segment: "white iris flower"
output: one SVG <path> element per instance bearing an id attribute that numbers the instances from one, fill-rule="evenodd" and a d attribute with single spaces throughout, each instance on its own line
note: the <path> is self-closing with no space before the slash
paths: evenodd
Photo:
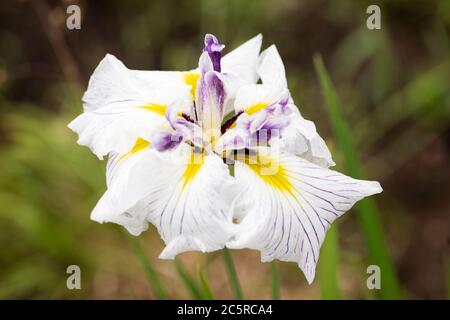
<path id="1" fill-rule="evenodd" d="M 262 38 L 259 34 L 222 58 L 221 53 L 224 47 L 214 35 L 205 35 L 205 44 L 197 69 L 177 72 L 128 70 L 115 56 L 108 55 L 102 60 L 90 79 L 88 88 L 83 98 L 84 112 L 68 125 L 79 135 L 78 144 L 87 146 L 101 159 L 107 154 L 107 190 L 93 210 L 91 218 L 99 222 L 112 222 L 122 225 L 133 235 L 138 235 L 148 228 L 149 222 L 155 225 L 166 245 L 160 257 L 172 260 L 177 254 L 188 251 L 212 252 L 223 247 L 260 249 L 262 261 L 280 260 L 297 262 L 311 284 L 313 279 L 321 245 L 332 222 L 352 207 L 355 202 L 365 197 L 382 191 L 378 182 L 357 180 L 329 169 L 334 163 L 326 144 L 316 131 L 314 124 L 301 116 L 288 91 L 284 67 L 275 45 L 260 53 Z"/>

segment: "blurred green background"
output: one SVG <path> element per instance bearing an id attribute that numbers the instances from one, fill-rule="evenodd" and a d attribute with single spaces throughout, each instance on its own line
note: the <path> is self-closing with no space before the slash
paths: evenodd
<path id="1" fill-rule="evenodd" d="M 142 1 L 76 1 L 2 1 L 0 16 L 0 298 L 129 299 L 152 299 L 156 296 L 126 232 L 114 224 L 100 225 L 89 220 L 90 212 L 105 189 L 104 162 L 100 162 L 89 150 L 76 144 L 76 136 L 65 125 L 82 111 L 81 97 L 91 73 L 106 53 L 112 53 L 133 69 L 187 70 L 196 66 L 204 34 L 213 32 L 230 50 L 260 32 L 264 37 L 263 48 L 275 42 L 285 63 L 290 89 L 305 118 L 312 120 L 332 150 L 338 169 L 352 173 L 352 166 L 348 166 L 348 141 L 339 138 L 339 125 L 330 109 L 332 104 L 314 68 L 313 55 L 320 53 L 336 90 L 340 115 L 348 127 L 352 144 L 366 177 L 381 182 L 385 191 L 357 213 L 353 210 L 339 220 L 331 240 L 327 238 L 326 252 L 316 281 L 310 287 L 295 263 L 277 263 L 281 299 L 318 299 L 338 289 L 340 298 L 373 299 L 387 296 L 366 288 L 366 271 L 378 249 L 369 251 L 366 239 L 372 227 L 364 228 L 365 211 L 376 210 L 383 233 L 375 229 L 375 236 L 386 242 L 401 298 L 448 298 L 450 286 L 449 230 L 450 222 L 450 64 L 449 57 L 450 1 L 349 1 L 242 0 Z M 180 256 L 179 263 L 197 283 L 207 283 L 216 298 L 230 298 L 234 295 L 219 251 L 209 254 L 187 253 Z M 271 298 L 271 265 L 261 263 L 257 251 L 231 251 L 245 298 Z M 168 296 L 172 298 L 191 298 L 190 293 L 174 263 L 157 259 L 164 245 L 153 227 L 138 239 Z M 65 8 L 70 4 L 79 4 L 82 13 L 81 30 L 67 30 Z M 73 264 L 80 265 L 82 272 L 82 290 L 66 289 L 66 267 Z M 371 3 L 381 6 L 382 30 L 368 30 L 366 9 Z"/>

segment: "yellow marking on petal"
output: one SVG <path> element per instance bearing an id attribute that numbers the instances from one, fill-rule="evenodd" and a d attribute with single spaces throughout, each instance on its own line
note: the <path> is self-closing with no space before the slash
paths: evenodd
<path id="1" fill-rule="evenodd" d="M 187 185 L 193 180 L 201 168 L 204 162 L 204 155 L 201 153 L 195 152 L 191 152 L 189 161 L 188 162 L 187 166 L 181 180 L 183 182 L 182 189 L 183 191 Z"/>
<path id="2" fill-rule="evenodd" d="M 138 106 L 138 108 L 141 108 L 158 114 L 164 117 L 166 114 L 167 106 L 165 105 L 156 104 L 152 103 L 148 103 L 148 104 L 142 106 Z"/>
<path id="3" fill-rule="evenodd" d="M 245 164 L 265 183 L 271 187 L 284 193 L 287 193 L 293 197 L 296 198 L 294 194 L 295 187 L 289 179 L 288 171 L 282 166 L 280 162 L 266 155 L 258 154 L 254 156 L 245 155 Z"/>
<path id="4" fill-rule="evenodd" d="M 184 75 L 184 80 L 187 85 L 191 86 L 191 91 L 190 91 L 193 98 L 195 98 L 197 86 L 198 81 L 201 75 L 200 72 L 190 71 L 191 72 L 186 72 Z"/>
<path id="5" fill-rule="evenodd" d="M 259 102 L 252 105 L 251 105 L 244 110 L 247 114 L 251 115 L 256 113 L 259 111 L 260 111 L 270 105 L 270 103 L 260 102 Z"/>
<path id="6" fill-rule="evenodd" d="M 150 142 L 141 138 L 138 138 L 133 148 L 128 152 L 120 156 L 120 160 L 122 160 L 131 156 L 141 151 L 150 146 Z"/>

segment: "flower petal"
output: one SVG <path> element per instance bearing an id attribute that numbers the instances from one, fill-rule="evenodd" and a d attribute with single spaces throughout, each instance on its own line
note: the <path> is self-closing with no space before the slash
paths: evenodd
<path id="1" fill-rule="evenodd" d="M 330 153 L 324 141 L 317 132 L 314 123 L 303 118 L 296 107 L 291 109 L 295 111 L 289 117 L 289 125 L 284 128 L 279 144 L 280 149 L 300 156 L 307 160 L 322 166 L 327 167 L 335 165 Z M 272 45 L 261 53 L 259 60 L 258 71 L 263 84 L 270 88 L 273 93 L 287 91 L 287 84 L 284 65 L 276 47 Z M 253 101 L 253 105 L 245 108 L 251 112 L 259 111 L 264 108 L 267 103 L 256 103 L 255 94 L 246 93 L 236 99 L 235 108 L 237 110 L 241 109 L 246 104 Z M 289 104 L 293 104 L 292 99 L 289 99 Z"/>
<path id="2" fill-rule="evenodd" d="M 130 177 L 134 169 L 141 162 L 149 146 L 151 144 L 143 139 L 138 139 L 134 147 L 130 152 L 123 154 L 114 153 L 109 155 L 106 171 L 107 185 L 108 189 L 98 202 L 91 214 L 91 219 L 100 223 L 111 222 L 124 226 L 130 233 L 137 236 L 148 228 L 148 223 L 144 214 L 131 214 L 127 211 L 134 206 L 140 200 L 145 196 L 140 191 L 139 185 L 135 186 L 134 192 L 129 191 L 129 197 L 118 197 L 124 188 L 128 187 L 131 182 Z"/>
<path id="3" fill-rule="evenodd" d="M 234 232 L 230 203 L 224 195 L 231 186 L 233 179 L 229 174 L 227 167 L 218 156 L 213 154 L 206 156 L 194 156 L 191 149 L 186 145 L 181 144 L 176 150 L 162 153 L 149 149 L 139 152 L 122 164 L 120 168 L 113 170 L 111 166 L 109 174 L 114 174 L 104 198 L 99 204 L 92 216 L 98 220 L 116 222 L 123 225 L 132 231 L 145 229 L 148 222 L 154 223 L 167 246 L 161 254 L 161 258 L 172 259 L 179 253 L 192 250 L 208 252 L 223 248 Z M 101 211 L 114 209 L 112 215 Z M 124 219 L 128 219 L 129 223 L 124 224 Z"/>
<path id="4" fill-rule="evenodd" d="M 124 153 L 130 150 L 139 136 L 149 139 L 153 132 L 167 126 L 167 122 L 164 117 L 167 106 L 175 100 L 184 101 L 181 105 L 189 110 L 191 99 L 188 86 L 183 81 L 181 85 L 173 85 L 165 79 L 158 83 L 152 81 L 153 85 L 149 85 L 149 81 L 143 81 L 127 68 L 112 55 L 107 55 L 100 63 L 91 77 L 88 88 L 83 98 L 85 112 L 70 123 L 69 127 L 79 135 L 78 143 L 89 147 L 100 159 L 109 152 Z"/>
<path id="5" fill-rule="evenodd" d="M 214 71 L 208 71 L 203 74 L 200 80 L 200 85 L 198 86 L 196 106 L 197 112 L 202 129 L 209 135 L 215 139 L 220 137 L 220 131 L 224 110 L 224 104 L 226 97 L 224 86 L 222 81 Z"/>
<path id="6" fill-rule="evenodd" d="M 116 105 L 124 100 L 150 101 L 157 96 L 157 88 L 168 88 L 178 87 L 185 90 L 187 89 L 184 80 L 184 74 L 180 72 L 146 71 L 130 70 L 119 60 L 111 54 L 107 54 L 97 67 L 90 78 L 87 90 L 83 96 L 83 106 L 85 111 L 92 111 L 110 105 Z"/>
<path id="7" fill-rule="evenodd" d="M 152 146 L 153 145 L 156 150 L 162 152 L 174 149 L 176 147 L 183 141 L 183 134 L 179 132 L 175 131 L 173 132 L 159 132 L 154 135 L 152 140 L 153 142 Z"/>
<path id="8" fill-rule="evenodd" d="M 221 52 L 225 46 L 225 45 L 219 43 L 218 39 L 213 35 L 211 34 L 207 34 L 206 33 L 204 42 L 205 44 L 203 51 L 208 53 L 209 56 L 213 65 L 215 71 L 220 72 L 221 72 Z"/>
<path id="9" fill-rule="evenodd" d="M 257 71 L 258 57 L 260 51 L 262 40 L 262 35 L 258 33 L 258 35 L 249 40 L 237 48 L 227 54 L 221 59 L 222 71 L 224 73 L 228 73 L 233 74 L 237 76 L 245 81 L 249 83 L 256 83 L 258 79 Z"/>
<path id="10" fill-rule="evenodd" d="M 155 112 L 145 110 L 143 104 L 142 108 L 125 106 L 112 109 L 108 107 L 101 108 L 91 112 L 85 112 L 72 121 L 68 126 L 79 135 L 78 144 L 87 146 L 101 159 L 110 152 L 125 153 L 131 150 L 137 138 L 142 137 L 149 140 L 155 132 L 166 130 L 170 127 L 164 116 Z M 165 106 L 157 105 L 158 108 L 165 108 Z"/>
<path id="11" fill-rule="evenodd" d="M 235 103 L 234 104 L 236 114 L 244 110 L 248 114 L 252 115 L 264 109 L 273 103 L 283 99 L 288 93 L 287 88 L 276 87 L 264 84 L 248 84 L 241 87 L 238 91 L 236 95 Z"/>
<path id="12" fill-rule="evenodd" d="M 382 191 L 378 182 L 372 181 L 357 180 L 332 170 L 326 169 L 295 156 L 283 154 L 279 157 L 260 153 L 253 163 L 247 160 L 247 164 L 238 161 L 235 166 L 235 179 L 241 193 L 235 201 L 236 218 L 241 220 L 238 233 L 235 239 L 226 245 L 231 248 L 248 248 L 260 250 L 262 261 L 270 261 L 274 259 L 297 262 L 310 284 L 313 280 L 316 266 L 319 256 L 319 251 L 327 230 L 332 222 L 352 207 L 355 202 L 365 197 Z"/>
<path id="13" fill-rule="evenodd" d="M 258 73 L 263 83 L 268 85 L 282 89 L 287 87 L 287 82 L 286 78 L 284 65 L 281 58 L 275 45 L 271 45 L 271 46 L 262 52 L 259 59 Z"/>
<path id="14" fill-rule="evenodd" d="M 186 73 L 195 72 L 195 70 L 187 71 L 171 71 L 149 70 L 137 70 L 129 69 L 132 76 L 141 81 L 148 87 L 155 87 L 168 85 L 173 86 L 182 87 L 186 84 L 185 77 Z"/>
<path id="15" fill-rule="evenodd" d="M 323 167 L 327 168 L 335 165 L 330 152 L 324 140 L 319 135 L 313 122 L 303 118 L 296 109 L 289 117 L 290 120 L 288 125 L 283 129 L 281 138 L 278 141 L 272 140 L 272 145 L 279 143 L 278 148 L 283 151 L 300 156 L 300 157 Z"/>

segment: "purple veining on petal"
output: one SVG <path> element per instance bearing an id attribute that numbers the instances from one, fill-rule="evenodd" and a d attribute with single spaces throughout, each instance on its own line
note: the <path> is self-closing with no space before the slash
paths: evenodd
<path id="1" fill-rule="evenodd" d="M 281 136 L 282 130 L 288 126 L 290 122 L 288 117 L 284 116 L 274 118 L 267 120 L 261 128 L 256 133 L 256 139 L 258 140 L 258 144 L 262 144 L 266 145 L 272 138 Z"/>
<path id="2" fill-rule="evenodd" d="M 222 81 L 217 75 L 215 72 L 208 72 L 205 76 L 205 82 L 212 99 L 214 99 L 217 104 L 218 109 L 222 112 L 223 105 L 225 98 L 225 90 L 224 85 Z"/>
<path id="3" fill-rule="evenodd" d="M 223 83 L 214 71 L 209 71 L 202 76 L 200 80 L 199 93 L 199 103 L 196 107 L 199 115 L 204 129 L 208 129 L 215 128 L 219 129 L 222 121 L 225 96 L 225 89 Z"/>
<path id="4" fill-rule="evenodd" d="M 294 105 L 289 102 L 289 96 L 288 94 L 279 100 L 271 104 L 263 110 L 251 115 L 244 113 L 240 114 L 235 120 L 236 126 L 235 128 L 224 132 L 225 135 L 221 142 L 222 144 L 221 149 L 238 149 L 243 148 L 252 149 L 258 146 L 267 146 L 272 138 L 279 137 L 281 136 L 284 129 L 289 125 L 290 121 L 289 115 L 293 112 Z"/>
<path id="5" fill-rule="evenodd" d="M 203 52 L 200 56 L 199 61 L 199 70 L 203 77 L 204 73 L 205 74 L 210 71 L 214 71 L 214 67 L 210 57 L 208 53 L 207 52 Z"/>
<path id="6" fill-rule="evenodd" d="M 175 104 L 171 104 L 168 108 L 166 112 L 166 118 L 174 131 L 169 135 L 173 136 L 171 138 L 172 144 L 168 144 L 168 149 L 172 148 L 182 141 L 188 141 L 201 148 L 205 145 L 203 134 L 201 128 L 195 123 L 186 115 L 182 115 L 180 116 L 177 108 Z M 160 140 L 161 148 L 165 148 L 165 144 L 169 138 L 167 135 L 170 133 L 162 132 L 159 136 L 155 136 Z M 158 149 L 159 145 L 154 147 Z"/>
<path id="7" fill-rule="evenodd" d="M 260 130 L 263 125 L 267 122 L 269 113 L 265 110 L 262 110 L 254 115 L 250 125 L 249 128 L 250 133 L 254 133 L 259 130 Z"/>
<path id="8" fill-rule="evenodd" d="M 190 135 L 189 134 L 191 130 L 192 132 L 193 123 L 189 121 L 185 118 L 178 115 L 178 110 L 175 104 L 171 104 L 167 109 L 166 114 L 166 118 L 169 122 L 172 128 L 180 134 L 184 136 Z"/>
<path id="9" fill-rule="evenodd" d="M 152 139 L 152 146 L 157 150 L 161 152 L 171 150 L 177 146 L 182 142 L 183 138 L 184 137 L 176 132 L 172 133 L 166 132 L 157 132 Z"/>
<path id="10" fill-rule="evenodd" d="M 225 46 L 225 45 L 219 43 L 218 39 L 213 35 L 211 34 L 206 34 L 204 40 L 205 46 L 203 50 L 203 52 L 207 52 L 211 60 L 213 65 L 214 71 L 221 72 L 221 62 L 220 64 L 221 56 L 221 52 Z"/>
<path id="11" fill-rule="evenodd" d="M 249 136 L 246 130 L 237 128 L 227 132 L 222 138 L 216 147 L 219 152 L 221 152 L 225 150 L 235 150 L 242 149 L 246 148 L 248 144 Z"/>
<path id="12" fill-rule="evenodd" d="M 289 100 L 290 100 L 290 96 L 286 91 L 286 95 L 282 98 L 275 102 L 270 104 L 269 106 L 264 109 L 265 111 L 276 116 L 283 115 L 287 115 L 291 113 L 295 107 Z"/>
<path id="13" fill-rule="evenodd" d="M 177 106 L 174 102 L 173 104 L 170 104 L 167 108 L 165 116 L 166 118 L 169 122 L 173 129 L 175 129 L 176 122 L 178 119 Z"/>
<path id="14" fill-rule="evenodd" d="M 268 120 L 261 126 L 261 130 L 281 130 L 285 128 L 289 125 L 290 122 L 288 117 L 282 117 L 284 116 L 280 117 L 274 118 Z"/>
<path id="15" fill-rule="evenodd" d="M 292 113 L 297 108 L 294 104 L 290 103 L 285 103 L 287 104 L 281 104 L 280 107 L 280 113 L 283 115 L 288 115 Z"/>
<path id="16" fill-rule="evenodd" d="M 289 97 L 288 97 L 284 99 L 283 99 L 279 102 L 282 108 L 283 109 L 287 107 L 289 103 Z"/>

